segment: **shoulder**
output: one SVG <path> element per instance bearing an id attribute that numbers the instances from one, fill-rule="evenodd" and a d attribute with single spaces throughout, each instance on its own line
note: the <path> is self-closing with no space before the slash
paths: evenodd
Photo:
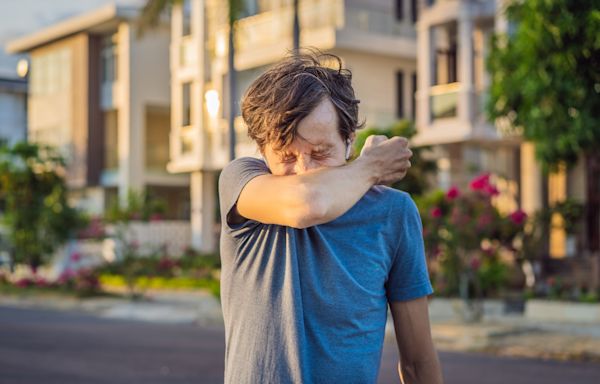
<path id="1" fill-rule="evenodd" d="M 385 204 L 393 210 L 398 209 L 409 208 L 416 207 L 412 198 L 409 193 L 396 189 L 381 185 L 375 185 L 367 193 L 365 197 L 373 202 L 376 202 Z"/>
<path id="2" fill-rule="evenodd" d="M 237 183 L 241 180 L 263 174 L 269 173 L 269 169 L 264 161 L 260 159 L 251 157 L 241 157 L 232 161 L 224 167 L 219 177 L 219 184 L 221 185 L 233 183 Z"/>
<path id="3" fill-rule="evenodd" d="M 392 226 L 405 226 L 409 223 L 420 223 L 421 220 L 417 206 L 409 193 L 388 187 L 379 185 L 371 188 L 366 196 L 370 203 L 385 207 L 387 217 Z"/>
<path id="4" fill-rule="evenodd" d="M 250 169 L 255 169 L 264 170 L 268 171 L 268 168 L 264 160 L 252 157 L 241 157 L 236 159 L 235 159 L 225 166 L 221 174 L 225 173 L 226 174 L 234 172 L 241 170 Z"/>

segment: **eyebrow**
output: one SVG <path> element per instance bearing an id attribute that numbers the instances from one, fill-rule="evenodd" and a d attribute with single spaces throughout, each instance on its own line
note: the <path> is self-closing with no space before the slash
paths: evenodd
<path id="1" fill-rule="evenodd" d="M 314 146 L 316 148 L 313 150 L 324 150 L 333 148 L 335 145 L 327 141 L 323 142 L 314 143 L 308 140 L 298 133 L 297 132 L 297 137 L 298 137 L 302 140 Z"/>

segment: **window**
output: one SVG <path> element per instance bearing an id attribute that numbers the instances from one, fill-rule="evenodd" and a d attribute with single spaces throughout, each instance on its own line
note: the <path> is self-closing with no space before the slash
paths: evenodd
<path id="1" fill-rule="evenodd" d="M 401 20 L 403 20 L 404 16 L 403 8 L 404 4 L 404 1 L 402 0 L 396 0 L 395 5 L 395 11 L 396 19 L 400 21 Z"/>
<path id="2" fill-rule="evenodd" d="M 118 112 L 115 110 L 104 111 L 104 169 L 110 170 L 117 169 L 119 165 L 118 152 Z"/>
<path id="3" fill-rule="evenodd" d="M 183 13 L 183 25 L 182 36 L 186 36 L 191 35 L 192 31 L 191 30 L 191 15 L 192 11 L 191 2 L 190 0 L 184 0 L 183 3 L 182 7 Z"/>
<path id="4" fill-rule="evenodd" d="M 397 98 L 397 106 L 396 111 L 397 118 L 405 118 L 404 111 L 404 71 L 397 71 L 396 76 Z"/>
<path id="5" fill-rule="evenodd" d="M 117 36 L 118 35 L 114 34 L 109 36 L 105 36 L 102 41 L 101 56 L 101 61 L 102 83 L 110 83 L 116 81 L 118 76 L 118 65 L 117 58 L 118 60 L 117 45 Z"/>
<path id="6" fill-rule="evenodd" d="M 181 126 L 188 126 L 192 124 L 191 117 L 191 83 L 182 83 L 182 95 Z"/>
<path id="7" fill-rule="evenodd" d="M 411 19 L 413 23 L 416 23 L 418 19 L 418 1 L 416 0 L 411 0 Z"/>
<path id="8" fill-rule="evenodd" d="M 145 164 L 147 169 L 155 171 L 166 172 L 166 167 L 169 160 L 169 143 L 170 121 L 170 116 L 169 109 L 164 107 L 147 106 L 145 122 L 146 127 L 145 144 Z"/>

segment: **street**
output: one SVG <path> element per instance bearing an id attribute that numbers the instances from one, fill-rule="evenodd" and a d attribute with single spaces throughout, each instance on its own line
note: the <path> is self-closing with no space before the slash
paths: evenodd
<path id="1" fill-rule="evenodd" d="M 5 307 L 0 307 L 0 384 L 26 384 L 34 383 L 57 384 L 82 383 L 145 383 L 222 383 L 224 345 L 222 328 L 201 328 L 197 326 L 164 324 L 102 319 L 79 313 Z M 446 384 L 530 384 L 534 383 L 555 384 L 572 383 L 583 384 L 600 382 L 600 365 L 588 363 L 561 362 L 521 359 L 499 358 L 486 355 L 440 352 Z M 397 353 L 393 343 L 386 343 L 383 356 L 379 384 L 398 383 L 396 369 Z"/>

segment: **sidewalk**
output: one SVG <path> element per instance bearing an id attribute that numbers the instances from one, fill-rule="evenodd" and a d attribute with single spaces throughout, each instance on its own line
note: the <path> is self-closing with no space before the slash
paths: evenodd
<path id="1" fill-rule="evenodd" d="M 518 315 L 496 316 L 492 319 L 477 323 L 466 323 L 445 318 L 431 318 L 432 333 L 436 347 L 443 351 L 481 352 L 504 356 L 542 358 L 562 360 L 600 361 L 600 324 L 579 324 L 532 321 Z M 81 311 L 104 318 L 133 320 L 166 323 L 190 323 L 206 326 L 223 326 L 220 302 L 208 293 L 197 291 L 192 292 L 188 291 L 158 292 L 148 292 L 146 299 L 134 302 L 119 298 L 92 298 L 83 300 L 58 296 L 28 297 L 0 296 L 0 305 Z M 390 318 L 386 331 L 387 342 L 393 342 L 394 337 L 393 325 Z"/>

